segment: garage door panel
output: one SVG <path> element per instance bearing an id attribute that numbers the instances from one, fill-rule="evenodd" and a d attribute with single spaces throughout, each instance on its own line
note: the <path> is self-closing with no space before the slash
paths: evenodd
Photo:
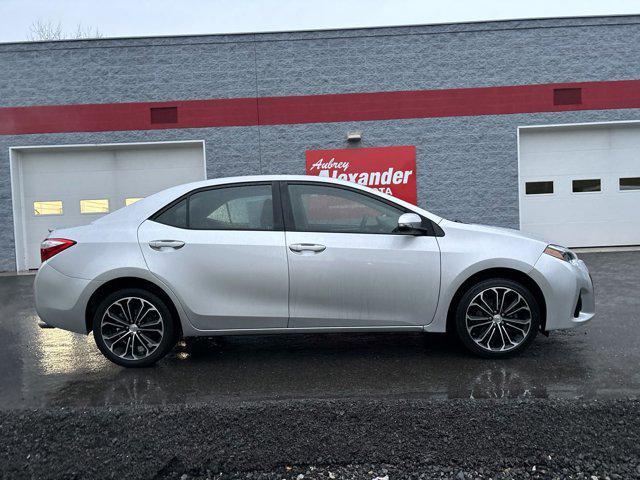
<path id="1" fill-rule="evenodd" d="M 139 193 L 145 196 L 168 187 L 180 184 L 194 181 L 194 172 L 201 172 L 197 180 L 203 179 L 203 168 L 201 164 L 197 169 L 152 169 L 146 172 L 137 172 L 131 175 L 129 171 L 121 171 L 124 175 L 120 175 L 114 178 L 114 185 L 117 191 L 126 192 L 127 196 L 135 196 L 134 194 Z M 149 172 L 155 170 L 157 178 L 153 185 L 147 185 L 145 179 Z"/>
<path id="2" fill-rule="evenodd" d="M 556 152 L 552 154 L 540 154 L 521 156 L 521 175 L 526 177 L 531 176 L 540 176 L 552 174 L 557 175 L 584 175 L 584 172 L 597 173 L 601 175 L 611 173 L 613 167 L 616 171 L 620 166 L 633 164 L 630 152 L 624 152 L 592 151 L 580 152 L 563 152 L 561 155 Z M 557 161 L 561 158 L 562 162 Z"/>
<path id="3" fill-rule="evenodd" d="M 523 129 L 520 133 L 520 156 L 519 165 L 521 229 L 569 246 L 640 245 L 640 191 L 622 191 L 619 184 L 620 178 L 640 176 L 640 126 L 612 126 L 594 126 L 543 128 L 530 131 Z M 528 182 L 553 181 L 553 194 L 526 194 Z M 573 192 L 573 180 L 600 180 L 600 192 Z M 574 150 L 566 149 L 573 144 Z"/>
<path id="4" fill-rule="evenodd" d="M 203 142 L 106 146 L 20 149 L 17 156 L 20 174 L 12 180 L 19 183 L 22 214 L 17 220 L 22 223 L 25 267 L 36 269 L 39 265 L 39 244 L 48 235 L 48 230 L 72 227 L 89 223 L 105 214 L 101 213 L 81 213 L 80 201 L 85 200 L 109 200 L 109 212 L 125 207 L 125 199 L 144 197 L 174 185 L 205 179 Z M 35 215 L 33 207 L 35 201 L 62 201 L 63 215 Z"/>
<path id="5" fill-rule="evenodd" d="M 168 148 L 161 152 L 163 157 L 159 158 L 158 151 L 148 151 L 138 150 L 117 152 L 115 159 L 120 169 L 125 170 L 146 170 L 159 167 L 169 169 L 198 168 L 202 169 L 202 152 L 197 150 L 186 152 L 182 149 Z"/>
<path id="6" fill-rule="evenodd" d="M 527 215 L 522 220 L 522 224 L 544 221 L 551 221 L 555 223 L 575 221 L 576 218 L 589 218 L 593 220 L 604 221 L 612 220 L 629 221 L 629 210 L 640 208 L 640 192 L 628 191 L 613 195 L 599 194 L 595 193 L 569 194 L 565 196 L 558 194 L 555 199 L 539 198 L 527 199 Z M 562 211 L 554 211 L 558 208 Z M 602 203 L 606 204 L 604 208 Z"/>
<path id="7" fill-rule="evenodd" d="M 608 133 L 601 131 L 591 131 L 592 135 L 584 136 L 581 132 L 565 130 L 563 131 L 549 131 L 527 132 L 527 153 L 551 153 L 574 152 L 581 152 L 593 150 L 606 150 L 610 148 L 610 139 Z"/>
<path id="8" fill-rule="evenodd" d="M 67 171 L 75 168 L 78 172 L 85 171 L 90 171 L 107 170 L 112 168 L 112 154 L 97 151 L 92 154 L 86 151 L 80 152 L 74 152 L 65 149 L 65 153 L 48 150 L 42 151 L 33 151 L 21 153 L 21 167 L 23 175 L 37 175 L 49 173 L 58 173 L 62 170 Z M 42 158 L 46 158 L 48 162 L 42 162 Z"/>
<path id="9" fill-rule="evenodd" d="M 29 176 L 24 176 L 23 180 L 26 187 L 25 194 L 30 196 L 37 197 L 65 194 L 72 196 L 91 194 L 95 192 L 102 192 L 104 193 L 113 191 L 115 183 L 114 173 L 110 172 L 85 172 L 71 169 L 68 176 L 64 175 L 64 169 L 56 173 L 44 173 L 41 175 L 33 174 Z M 60 185 L 61 179 L 66 177 L 70 180 L 61 190 Z"/>
<path id="10" fill-rule="evenodd" d="M 637 227 L 625 221 L 609 221 L 605 226 L 600 222 L 568 222 L 564 224 L 537 224 L 523 225 L 522 229 L 534 233 L 552 243 L 573 247 L 619 246 L 634 245 L 637 240 Z M 617 232 L 615 238 L 606 237 L 607 230 L 613 229 Z M 576 237 L 576 232 L 579 232 L 579 237 Z"/>
<path id="11" fill-rule="evenodd" d="M 636 127 L 622 127 L 618 128 L 615 128 L 610 131 L 610 143 L 612 149 L 629 149 L 637 152 L 640 147 L 640 136 L 638 136 L 637 129 Z"/>

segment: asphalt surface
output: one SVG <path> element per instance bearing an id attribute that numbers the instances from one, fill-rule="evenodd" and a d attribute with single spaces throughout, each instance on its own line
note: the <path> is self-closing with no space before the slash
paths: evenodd
<path id="1" fill-rule="evenodd" d="M 269 399 L 348 398 L 412 398 L 435 399 L 480 398 L 624 398 L 640 394 L 640 252 L 582 254 L 594 278 L 597 301 L 597 317 L 588 325 L 579 329 L 552 333 L 549 338 L 539 335 L 530 348 L 518 357 L 502 361 L 492 361 L 472 357 L 440 335 L 396 334 L 239 336 L 189 342 L 186 348 L 178 348 L 157 366 L 147 369 L 124 369 L 110 363 L 100 354 L 91 337 L 53 329 L 43 330 L 37 327 L 32 292 L 33 276 L 0 277 L 0 409 L 22 407 L 119 405 L 124 404 L 160 404 Z"/>
<path id="2" fill-rule="evenodd" d="M 237 479 L 333 480 L 337 478 L 378 480 L 413 479 L 640 479 L 640 334 L 640 252 L 583 254 L 596 283 L 598 317 L 586 328 L 539 337 L 523 355 L 503 361 L 477 359 L 439 335 L 293 335 L 238 337 L 190 342 L 151 369 L 127 370 L 113 365 L 101 356 L 90 337 L 36 327 L 31 276 L 0 276 L 0 478 Z"/>
<path id="3" fill-rule="evenodd" d="M 640 478 L 640 401 L 495 400 L 410 401 L 332 400 L 257 402 L 238 404 L 213 404 L 76 409 L 0 412 L 0 428 L 4 442 L 0 444 L 0 474 L 8 478 L 166 479 L 223 478 L 303 480 L 341 478 L 388 478 L 513 479 L 539 478 L 626 479 Z"/>

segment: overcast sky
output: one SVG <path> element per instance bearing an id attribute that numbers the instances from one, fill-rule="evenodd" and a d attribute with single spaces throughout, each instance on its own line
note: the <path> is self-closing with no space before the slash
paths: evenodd
<path id="1" fill-rule="evenodd" d="M 30 25 L 36 21 L 59 23 L 65 31 L 74 32 L 79 23 L 86 27 L 98 28 L 104 37 L 270 31 L 359 27 L 366 26 L 399 25 L 518 18 L 594 15 L 629 14 L 640 13 L 640 0 L 391 0 L 147 0 L 0 0 L 0 42 L 23 41 L 29 38 Z"/>

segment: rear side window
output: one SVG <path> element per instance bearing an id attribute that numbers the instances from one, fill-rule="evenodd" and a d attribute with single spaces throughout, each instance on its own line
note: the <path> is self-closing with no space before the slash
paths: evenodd
<path id="1" fill-rule="evenodd" d="M 272 190 L 271 185 L 244 185 L 218 188 L 196 192 L 181 201 L 158 215 L 153 219 L 157 222 L 176 227 L 201 230 L 253 230 L 266 231 L 275 230 L 273 208 Z"/>
<path id="2" fill-rule="evenodd" d="M 188 208 L 189 228 L 194 229 L 229 230 L 274 230 L 274 223 L 272 193 L 270 185 L 253 185 L 247 186 L 228 187 L 202 191 L 190 196 Z"/>

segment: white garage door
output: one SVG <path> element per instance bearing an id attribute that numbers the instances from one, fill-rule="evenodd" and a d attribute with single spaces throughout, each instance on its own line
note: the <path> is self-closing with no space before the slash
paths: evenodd
<path id="1" fill-rule="evenodd" d="M 522 230 L 541 235 L 553 242 L 574 247 L 640 245 L 640 124 L 625 124 L 589 125 L 566 127 L 521 128 L 519 168 L 520 182 L 520 222 Z"/>
<path id="2" fill-rule="evenodd" d="M 16 227 L 16 245 L 18 269 L 31 269 L 40 267 L 39 245 L 51 229 L 70 227 L 86 224 L 106 214 L 170 186 L 205 179 L 203 142 L 177 142 L 168 143 L 40 148 L 18 148 L 12 150 L 12 180 Z"/>

